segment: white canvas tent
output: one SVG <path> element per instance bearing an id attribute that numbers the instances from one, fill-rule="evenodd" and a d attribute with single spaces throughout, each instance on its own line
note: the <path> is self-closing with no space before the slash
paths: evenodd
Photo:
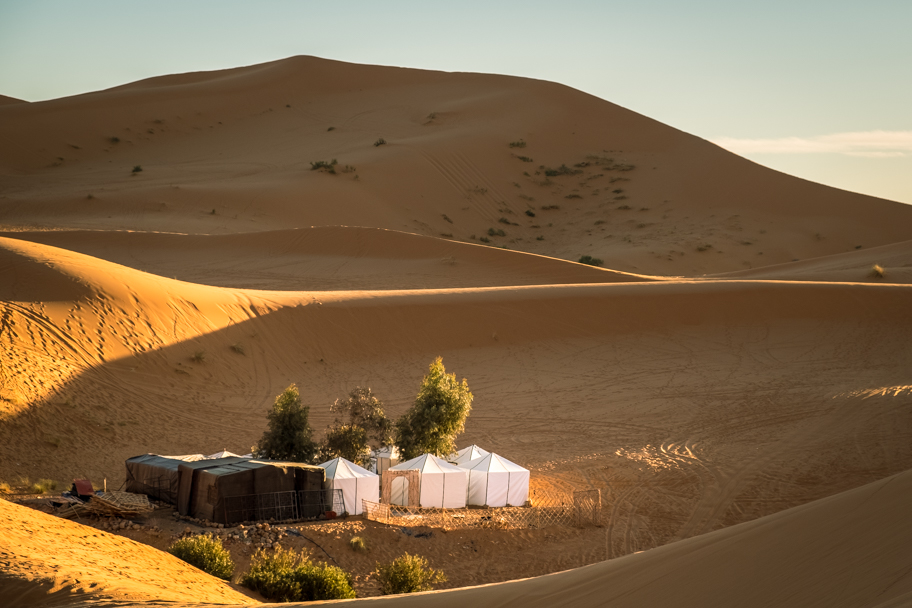
<path id="1" fill-rule="evenodd" d="M 345 459 L 340 457 L 318 465 L 325 470 L 324 490 L 342 490 L 343 501 L 346 512 L 351 515 L 361 514 L 363 510 L 362 502 L 363 498 L 372 502 L 379 502 L 379 476 Z"/>
<path id="2" fill-rule="evenodd" d="M 448 461 L 453 464 L 460 465 L 482 457 L 487 456 L 490 452 L 487 451 L 474 444 L 455 452 L 448 459 Z"/>
<path id="3" fill-rule="evenodd" d="M 462 508 L 466 506 L 466 499 L 467 477 L 466 471 L 447 462 L 431 454 L 425 454 L 416 458 L 389 468 L 390 471 L 418 470 L 420 475 L 420 483 L 419 506 L 424 507 L 453 508 Z M 408 505 L 408 489 L 404 479 L 394 479 L 392 485 L 391 504 Z"/>
<path id="4" fill-rule="evenodd" d="M 394 446 L 385 446 L 371 451 L 369 470 L 380 475 L 385 471 L 399 462 L 399 456 L 398 449 Z"/>
<path id="5" fill-rule="evenodd" d="M 513 506 L 522 506 L 528 501 L 530 472 L 522 467 L 494 453 L 488 455 L 460 465 L 467 473 L 467 503 L 471 505 L 492 507 Z"/>

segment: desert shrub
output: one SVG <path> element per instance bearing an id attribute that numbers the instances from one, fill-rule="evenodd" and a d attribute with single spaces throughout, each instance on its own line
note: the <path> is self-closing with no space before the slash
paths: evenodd
<path id="1" fill-rule="evenodd" d="M 547 205 L 540 208 L 543 210 L 558 210 L 560 209 L 559 205 Z"/>
<path id="2" fill-rule="evenodd" d="M 465 421 L 471 411 L 472 395 L 464 378 L 461 383 L 456 380 L 455 374 L 447 374 L 442 361 L 442 357 L 438 357 L 430 364 L 428 373 L 423 379 L 413 406 L 398 419 L 395 426 L 395 444 L 399 450 L 402 462 L 426 453 L 444 456 L 455 452 L 455 437 L 464 430 Z"/>
<path id="3" fill-rule="evenodd" d="M 335 130 L 335 127 L 333 126 L 329 126 L 327 130 L 328 132 L 331 131 Z"/>
<path id="4" fill-rule="evenodd" d="M 540 235 L 536 237 L 536 240 L 541 241 L 545 240 L 545 237 L 542 235 Z"/>
<path id="5" fill-rule="evenodd" d="M 490 239 L 489 239 L 486 237 L 483 236 L 478 238 L 479 241 L 485 243 L 490 243 Z"/>
<path id="6" fill-rule="evenodd" d="M 204 351 L 197 351 L 189 358 L 195 363 L 201 363 L 205 362 L 206 355 Z"/>
<path id="7" fill-rule="evenodd" d="M 120 142 L 120 141 L 119 137 L 115 136 L 113 136 L 109 138 L 109 141 L 114 144 L 116 144 Z"/>
<path id="8" fill-rule="evenodd" d="M 514 141 L 509 143 L 509 147 L 512 148 L 525 148 L 527 144 L 524 140 L 520 139 L 516 141 Z"/>
<path id="9" fill-rule="evenodd" d="M 245 354 L 245 350 L 244 346 L 240 343 L 235 343 L 230 346 L 231 350 L 238 354 L 244 355 Z"/>
<path id="10" fill-rule="evenodd" d="M 583 197 L 582 196 L 578 194 L 572 193 L 573 194 L 566 195 L 565 198 L 568 199 L 580 199 Z"/>
<path id="11" fill-rule="evenodd" d="M 12 488 L 10 484 L 6 482 L 0 482 L 0 494 L 7 494 L 12 492 Z"/>
<path id="12" fill-rule="evenodd" d="M 559 176 L 564 175 L 572 175 L 582 173 L 582 169 L 572 169 L 563 164 L 556 169 L 551 168 L 547 168 L 544 170 L 544 174 L 549 177 Z"/>
<path id="13" fill-rule="evenodd" d="M 279 395 L 267 416 L 268 427 L 256 446 L 252 446 L 252 453 L 258 458 L 299 462 L 311 462 L 316 452 L 316 446 L 312 439 L 312 430 L 309 424 L 309 407 L 302 404 L 298 389 L 294 383 Z"/>
<path id="14" fill-rule="evenodd" d="M 517 156 L 517 158 L 523 162 L 533 162 L 533 159 L 529 157 L 525 156 Z"/>
<path id="15" fill-rule="evenodd" d="M 324 564 L 314 564 L 306 554 L 297 554 L 290 550 L 278 549 L 272 556 L 260 549 L 253 556 L 250 569 L 241 579 L 241 584 L 260 593 L 268 599 L 284 602 L 347 599 L 356 598 L 351 576 L 338 567 Z"/>
<path id="16" fill-rule="evenodd" d="M 337 159 L 333 159 L 329 162 L 325 161 L 311 161 L 310 163 L 312 171 L 321 170 L 328 173 L 335 174 L 335 166 L 338 162 Z"/>
<path id="17" fill-rule="evenodd" d="M 41 479 L 36 482 L 30 485 L 29 489 L 34 493 L 39 494 L 43 494 L 57 489 L 57 482 L 50 479 Z"/>
<path id="18" fill-rule="evenodd" d="M 137 165 L 133 167 L 132 172 L 133 173 L 137 173 L 143 171 L 143 168 L 140 166 L 142 165 Z"/>
<path id="19" fill-rule="evenodd" d="M 876 264 L 871 268 L 870 276 L 874 278 L 883 278 L 885 275 L 885 270 L 880 264 Z"/>
<path id="20" fill-rule="evenodd" d="M 368 549 L 366 541 L 360 536 L 355 536 L 350 539 L 349 544 L 351 549 L 357 552 L 367 552 Z"/>
<path id="21" fill-rule="evenodd" d="M 383 565 L 378 564 L 375 574 L 380 583 L 382 595 L 389 595 L 411 593 L 432 590 L 435 584 L 446 582 L 446 575 L 441 571 L 429 568 L 427 560 L 422 557 L 406 553 L 390 563 Z"/>
<path id="22" fill-rule="evenodd" d="M 487 232 L 488 236 L 502 236 L 500 237 L 506 236 L 506 235 L 505 231 L 501 229 L 489 228 Z"/>
<path id="23" fill-rule="evenodd" d="M 499 218 L 498 222 L 509 225 L 511 225 L 511 224 L 510 220 L 504 217 L 500 217 L 502 218 Z"/>
<path id="24" fill-rule="evenodd" d="M 234 565 L 228 550 L 224 548 L 220 539 L 207 535 L 201 535 L 176 540 L 168 549 L 169 553 L 197 568 L 217 578 L 229 581 L 234 571 Z"/>
<path id="25" fill-rule="evenodd" d="M 534 217 L 537 215 L 531 209 L 527 209 L 526 211 L 525 209 L 525 214 L 530 217 Z"/>
<path id="26" fill-rule="evenodd" d="M 601 266 L 604 261 L 598 258 L 595 258 L 589 255 L 584 255 L 579 258 L 578 262 L 584 264 L 595 266 Z"/>
<path id="27" fill-rule="evenodd" d="M 378 147 L 387 143 L 385 139 L 381 137 L 382 138 L 378 138 L 374 143 L 374 147 Z"/>

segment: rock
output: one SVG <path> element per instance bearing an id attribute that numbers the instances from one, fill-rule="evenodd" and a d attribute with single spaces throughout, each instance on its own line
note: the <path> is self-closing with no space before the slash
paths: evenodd
<path id="1" fill-rule="evenodd" d="M 190 527 L 188 526 L 184 528 L 184 534 L 190 534 L 192 531 Z"/>

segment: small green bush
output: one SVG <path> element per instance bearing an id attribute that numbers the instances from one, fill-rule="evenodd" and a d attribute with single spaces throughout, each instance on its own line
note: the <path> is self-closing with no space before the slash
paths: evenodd
<path id="1" fill-rule="evenodd" d="M 133 167 L 132 172 L 133 173 L 137 173 L 143 171 L 141 165 L 137 165 Z"/>
<path id="2" fill-rule="evenodd" d="M 351 576 L 340 568 L 335 566 L 314 564 L 306 554 L 296 554 L 293 550 L 278 549 L 271 556 L 261 549 L 253 555 L 250 569 L 241 580 L 241 584 L 260 593 L 268 599 L 285 602 L 298 601 L 309 601 L 356 598 Z"/>
<path id="3" fill-rule="evenodd" d="M 227 549 L 223 546 L 221 540 L 207 535 L 200 535 L 177 540 L 169 547 L 168 552 L 195 567 L 219 579 L 230 580 L 234 570 L 234 564 Z"/>
<path id="4" fill-rule="evenodd" d="M 875 264 L 871 269 L 870 276 L 874 278 L 883 278 L 885 275 L 885 271 L 883 267 L 879 264 Z"/>
<path id="5" fill-rule="evenodd" d="M 526 211 L 525 209 L 525 214 L 530 217 L 534 217 L 537 215 L 531 209 L 527 209 Z"/>
<path id="6" fill-rule="evenodd" d="M 506 236 L 506 235 L 505 231 L 501 229 L 489 228 L 487 232 L 488 235 L 493 237 L 494 236 L 502 236 L 500 237 Z"/>
<path id="7" fill-rule="evenodd" d="M 382 138 L 377 138 L 379 139 L 374 142 L 374 147 L 378 147 L 387 143 L 385 139 L 381 137 Z"/>
<path id="8" fill-rule="evenodd" d="M 516 141 L 514 141 L 509 143 L 509 147 L 512 148 L 525 148 L 527 144 L 524 140 L 520 139 Z"/>
<path id="9" fill-rule="evenodd" d="M 204 351 L 197 351 L 189 358 L 195 363 L 205 363 L 206 355 Z"/>
<path id="10" fill-rule="evenodd" d="M 381 594 L 388 595 L 411 593 L 432 590 L 435 584 L 446 582 L 447 578 L 443 572 L 429 568 L 426 558 L 405 553 L 391 563 L 383 565 L 378 564 L 375 574 L 381 584 Z"/>
<path id="11" fill-rule="evenodd" d="M 312 171 L 316 170 L 320 170 L 324 171 L 328 173 L 335 174 L 335 165 L 337 165 L 337 160 L 333 158 L 330 162 L 324 161 L 311 161 L 310 163 Z"/>
<path id="12" fill-rule="evenodd" d="M 357 552 L 366 552 L 368 549 L 366 541 L 360 536 L 355 536 L 350 539 L 349 544 L 351 549 Z"/>
<path id="13" fill-rule="evenodd" d="M 595 258 L 589 255 L 584 255 L 579 258 L 578 262 L 584 264 L 595 266 L 600 266 L 603 264 L 603 260 L 599 259 L 600 258 Z"/>
<path id="14" fill-rule="evenodd" d="M 534 162 L 532 158 L 525 156 L 517 156 L 517 158 L 523 162 Z"/>

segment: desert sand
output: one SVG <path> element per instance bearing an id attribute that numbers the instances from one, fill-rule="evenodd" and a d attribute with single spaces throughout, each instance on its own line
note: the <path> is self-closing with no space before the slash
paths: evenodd
<path id="1" fill-rule="evenodd" d="M 246 452 L 261 434 L 270 402 L 289 383 L 298 383 L 318 434 L 330 421 L 329 404 L 356 386 L 370 386 L 396 417 L 409 406 L 429 362 L 437 356 L 472 388 L 476 402 L 460 444 L 477 443 L 531 469 L 538 487 L 602 490 L 606 514 L 603 528 L 437 535 L 427 541 L 400 538 L 370 522 L 312 531 L 360 577 L 399 549 L 420 552 L 450 575 L 447 587 L 486 586 L 434 595 L 435 602 L 523 605 L 648 605 L 671 600 L 689 605 L 880 606 L 909 604 L 908 509 L 912 460 L 912 206 L 829 188 L 772 171 L 628 110 L 560 85 L 512 77 L 385 68 L 299 57 L 233 70 L 160 77 L 86 95 L 35 103 L 4 99 L 0 105 L 0 459 L 0 480 L 86 477 L 117 487 L 124 479 L 123 459 L 141 453 Z M 98 566 L 68 561 L 65 593 L 52 594 L 53 602 L 245 602 L 215 579 L 186 590 L 138 544 L 128 579 L 102 564 L 132 547 L 103 532 L 5 505 L 2 512 L 22 536 L 0 538 L 3 559 L 23 566 L 0 584 L 36 606 L 56 574 L 42 531 L 92 544 Z M 355 525 L 377 551 L 361 561 L 341 553 Z M 582 254 L 603 259 L 602 268 L 575 263 Z M 311 162 L 334 160 L 335 173 L 311 169 Z M 136 537 L 159 550 L 165 541 Z"/>

